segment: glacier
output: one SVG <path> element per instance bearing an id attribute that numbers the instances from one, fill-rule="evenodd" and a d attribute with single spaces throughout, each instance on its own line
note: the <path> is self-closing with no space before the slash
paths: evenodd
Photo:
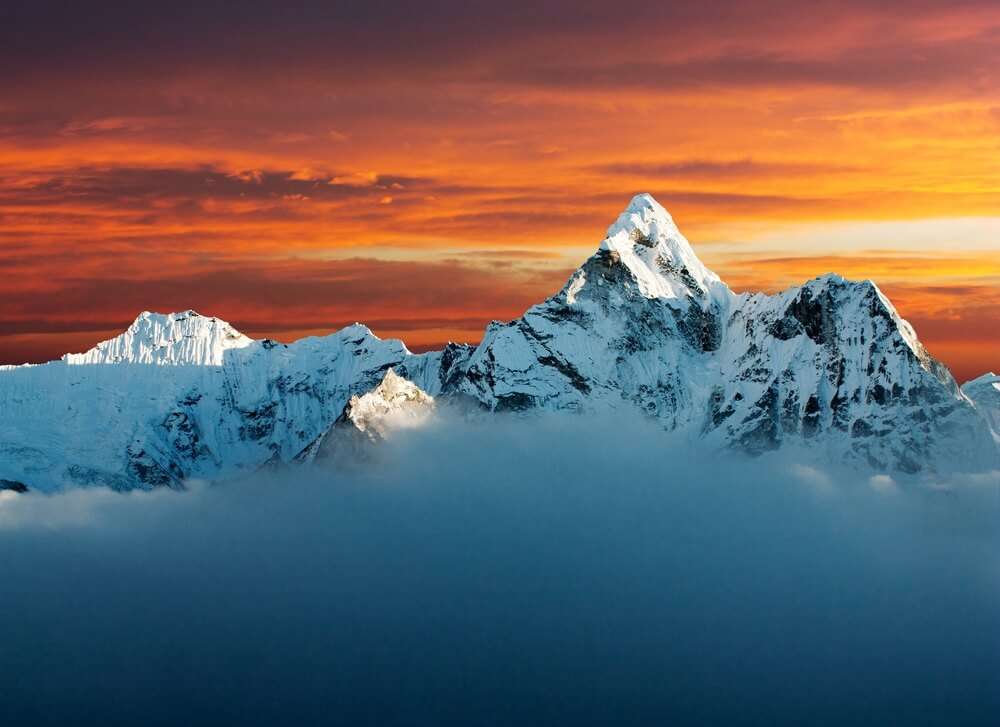
<path id="1" fill-rule="evenodd" d="M 143 312 L 124 333 L 85 352 L 44 364 L 0 367 L 0 483 L 46 491 L 77 486 L 105 486 L 118 490 L 184 487 L 189 479 L 226 480 L 266 467 L 331 458 L 322 443 L 333 431 L 341 441 L 347 426 L 370 440 L 385 438 L 381 422 L 426 421 L 435 403 L 485 413 L 575 412 L 610 418 L 616 410 L 638 411 L 655 420 L 669 437 L 753 456 L 781 449 L 797 450 L 814 459 L 904 475 L 1000 467 L 1000 387 L 992 374 L 960 388 L 946 367 L 932 357 L 876 284 L 828 274 L 777 294 L 735 293 L 701 262 L 666 210 L 648 194 L 639 194 L 622 212 L 596 250 L 555 294 L 510 322 L 491 322 L 478 346 L 450 343 L 443 350 L 415 355 L 399 340 L 381 340 L 362 324 L 288 344 L 246 337 L 223 320 L 189 311 L 167 314 Z"/>

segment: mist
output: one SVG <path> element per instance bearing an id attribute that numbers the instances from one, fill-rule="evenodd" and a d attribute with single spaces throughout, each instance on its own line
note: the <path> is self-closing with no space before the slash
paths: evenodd
<path id="1" fill-rule="evenodd" d="M 641 421 L 554 417 L 512 421 L 444 423 L 398 436 L 368 465 L 325 471 L 297 469 L 214 486 L 194 483 L 189 491 L 118 494 L 95 489 L 53 495 L 0 493 L 0 724 L 288 724 L 411 725 L 542 724 L 995 724 L 1000 708 L 1000 472 L 956 480 L 899 482 L 889 476 L 815 467 L 786 454 L 759 460 L 733 459 L 664 440 L 663 432 Z"/>

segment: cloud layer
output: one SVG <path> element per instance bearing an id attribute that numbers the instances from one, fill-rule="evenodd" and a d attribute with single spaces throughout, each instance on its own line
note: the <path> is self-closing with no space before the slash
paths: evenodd
<path id="1" fill-rule="evenodd" d="M 574 418 L 460 427 L 446 424 L 398 438 L 378 468 L 280 476 L 188 492 L 122 496 L 95 490 L 50 497 L 11 495 L 0 500 L 0 581 L 5 585 L 0 660 L 6 679 L 0 717 L 9 724 L 341 723 L 350 724 L 862 723 L 989 724 L 1000 706 L 998 485 L 995 473 L 948 484 L 950 490 L 906 488 L 888 478 L 852 478 L 783 461 L 730 462 L 695 451 L 664 446 L 662 433 L 637 422 Z"/>

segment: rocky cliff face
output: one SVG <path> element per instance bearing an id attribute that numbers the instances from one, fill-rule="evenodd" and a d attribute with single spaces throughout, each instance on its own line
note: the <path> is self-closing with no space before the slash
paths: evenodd
<path id="1" fill-rule="evenodd" d="M 638 195 L 612 226 L 597 250 L 557 293 L 512 322 L 491 324 L 478 347 L 451 344 L 440 351 L 415 356 L 399 341 L 383 341 L 357 323 L 332 335 L 285 344 L 249 339 L 221 320 L 188 312 L 166 315 L 143 313 L 125 333 L 88 351 L 40 366 L 0 367 L 0 477 L 43 490 L 75 485 L 102 485 L 120 489 L 183 486 L 185 479 L 232 477 L 271 464 L 317 455 L 334 421 L 368 441 L 379 432 L 377 413 L 401 391 L 446 401 L 461 398 L 491 412 L 557 410 L 613 416 L 613 410 L 638 409 L 675 435 L 757 455 L 783 446 L 808 447 L 811 455 L 896 472 L 997 466 L 996 389 L 978 380 L 961 391 L 945 367 L 933 360 L 876 285 L 828 275 L 776 295 L 736 294 L 702 264 L 667 212 L 648 195 Z"/>

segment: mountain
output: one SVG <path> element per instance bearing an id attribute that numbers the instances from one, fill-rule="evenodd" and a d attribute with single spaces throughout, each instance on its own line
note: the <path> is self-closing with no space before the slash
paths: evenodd
<path id="1" fill-rule="evenodd" d="M 962 385 L 962 391 L 991 426 L 995 439 L 1000 443 L 1000 376 L 990 372 Z"/>
<path id="2" fill-rule="evenodd" d="M 989 385 L 960 389 L 946 368 L 928 354 L 913 331 L 874 284 L 825 275 L 776 295 L 735 293 L 702 264 L 665 209 L 648 195 L 637 195 L 609 230 L 598 248 L 557 293 L 512 322 L 491 322 L 478 347 L 450 344 L 442 350 L 415 356 L 399 341 L 379 339 L 360 323 L 323 338 L 306 338 L 290 344 L 248 338 L 223 321 L 189 311 L 169 315 L 142 313 L 124 333 L 82 354 L 71 354 L 48 364 L 0 368 L 0 478 L 43 490 L 76 485 L 103 485 L 118 489 L 181 487 L 187 478 L 231 478 L 266 465 L 318 457 L 330 433 L 383 437 L 380 421 L 401 401 L 468 401 L 489 412 L 546 410 L 596 413 L 637 409 L 675 436 L 755 455 L 783 447 L 801 448 L 813 457 L 900 473 L 997 466 L 996 403 Z"/>
<path id="3" fill-rule="evenodd" d="M 52 363 L 0 368 L 0 476 L 42 490 L 78 485 L 100 485 L 122 490 L 183 486 L 184 479 L 231 477 L 250 472 L 268 462 L 289 461 L 330 426 L 353 394 L 367 391 L 381 382 L 387 369 L 407 360 L 406 374 L 433 391 L 441 390 L 437 377 L 466 350 L 456 345 L 432 354 L 412 355 L 400 341 L 381 341 L 366 327 L 356 324 L 324 338 L 309 337 L 288 345 L 245 337 L 223 321 L 188 311 L 169 315 L 142 313 L 123 334 L 82 354 L 72 354 Z"/>
<path id="4" fill-rule="evenodd" d="M 423 426 L 433 417 L 436 407 L 434 398 L 418 387 L 389 368 L 380 383 L 367 393 L 352 396 L 341 414 L 328 429 L 296 456 L 296 461 L 316 463 L 365 460 L 370 459 L 378 444 L 391 437 L 394 432 Z"/>
<path id="5" fill-rule="evenodd" d="M 777 295 L 735 294 L 703 265 L 666 211 L 649 195 L 638 195 L 612 226 L 599 248 L 555 295 L 510 323 L 491 323 L 456 387 L 493 410 L 543 408 L 583 411 L 628 403 L 687 436 L 757 454 L 778 448 L 784 443 L 815 446 L 816 440 L 833 460 L 854 460 L 877 469 L 912 473 L 960 458 L 976 467 L 997 455 L 980 416 L 944 366 L 933 359 L 875 284 L 826 275 Z"/>

